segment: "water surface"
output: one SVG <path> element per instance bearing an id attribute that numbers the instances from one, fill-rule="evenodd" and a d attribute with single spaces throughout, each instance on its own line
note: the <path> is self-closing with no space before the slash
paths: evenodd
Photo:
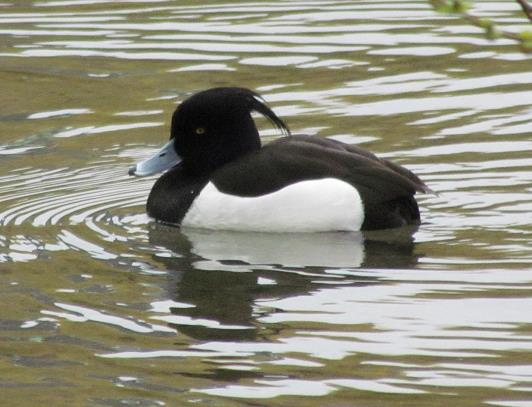
<path id="1" fill-rule="evenodd" d="M 226 2 L 69 0 L 0 2 L 0 170 L 1 392 L 14 405 L 234 405 L 397 406 L 486 405 L 518 407 L 532 405 L 532 170 L 532 61 L 509 40 L 487 41 L 479 30 L 449 16 L 435 14 L 425 1 L 314 1 Z M 177 104 L 192 93 L 212 86 L 244 86 L 258 90 L 293 130 L 358 144 L 416 171 L 437 194 L 418 197 L 424 221 L 420 227 L 360 234 L 264 234 L 179 230 L 154 224 L 144 213 L 144 203 L 155 178 L 135 179 L 126 176 L 129 165 L 148 156 L 168 138 L 170 116 Z M 487 1 L 477 5 L 473 13 L 498 20 L 512 31 L 527 25 L 514 1 Z M 258 119 L 265 142 L 279 135 Z"/>

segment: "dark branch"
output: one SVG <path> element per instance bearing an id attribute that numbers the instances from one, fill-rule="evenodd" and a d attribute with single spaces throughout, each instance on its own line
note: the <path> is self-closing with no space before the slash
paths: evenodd
<path id="1" fill-rule="evenodd" d="M 532 22 L 532 6 L 526 1 L 528 0 L 516 0 L 520 5 L 523 11 L 530 21 Z"/>

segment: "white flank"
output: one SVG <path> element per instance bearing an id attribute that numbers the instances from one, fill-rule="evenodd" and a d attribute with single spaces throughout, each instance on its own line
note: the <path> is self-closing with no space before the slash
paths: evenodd
<path id="1" fill-rule="evenodd" d="M 362 202 L 358 191 L 346 182 L 331 178 L 305 181 L 290 185 L 278 191 L 259 197 L 241 197 L 222 193 L 212 183 L 208 183 L 194 201 L 182 222 L 183 226 L 212 229 L 242 231 L 281 232 L 317 232 L 340 231 L 359 231 L 364 219 L 364 211 Z"/>

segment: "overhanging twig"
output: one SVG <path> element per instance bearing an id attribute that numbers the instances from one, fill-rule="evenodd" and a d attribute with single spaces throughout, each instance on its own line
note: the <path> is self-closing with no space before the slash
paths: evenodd
<path id="1" fill-rule="evenodd" d="M 532 6 L 525 0 L 516 0 L 520 5 L 528 19 L 532 22 Z"/>
<path id="2" fill-rule="evenodd" d="M 468 12 L 467 2 L 464 0 L 429 0 L 437 10 L 452 13 L 459 15 L 474 25 L 484 29 L 488 38 L 494 39 L 499 38 L 507 38 L 518 42 L 524 52 L 532 52 L 532 48 L 531 43 L 525 32 L 521 33 L 515 33 L 502 29 L 492 20 L 476 16 Z M 525 0 L 516 0 L 520 5 L 528 19 L 532 20 L 532 6 Z"/>

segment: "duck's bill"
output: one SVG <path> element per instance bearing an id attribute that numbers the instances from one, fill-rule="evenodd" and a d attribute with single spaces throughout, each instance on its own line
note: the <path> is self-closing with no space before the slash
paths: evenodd
<path id="1" fill-rule="evenodd" d="M 173 138 L 168 143 L 163 146 L 161 150 L 160 150 L 150 158 L 140 162 L 129 169 L 129 175 L 140 176 L 149 176 L 164 171 L 173 167 L 181 161 L 181 157 L 175 152 Z"/>

